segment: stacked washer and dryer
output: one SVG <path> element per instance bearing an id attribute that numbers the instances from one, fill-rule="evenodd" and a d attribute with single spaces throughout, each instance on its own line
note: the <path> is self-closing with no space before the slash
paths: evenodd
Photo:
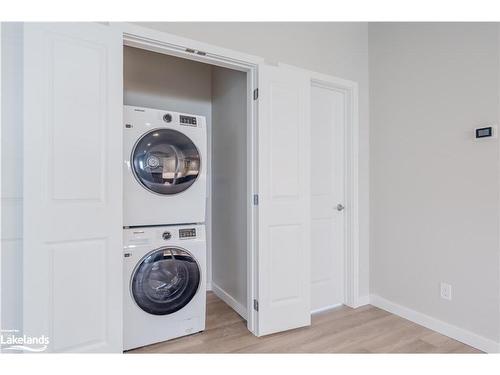
<path id="1" fill-rule="evenodd" d="M 205 327 L 206 291 L 206 248 L 205 221 L 207 190 L 206 171 L 207 145 L 206 119 L 200 116 L 141 107 L 125 106 L 124 111 L 124 268 L 124 350 L 130 349 L 202 331 Z"/>

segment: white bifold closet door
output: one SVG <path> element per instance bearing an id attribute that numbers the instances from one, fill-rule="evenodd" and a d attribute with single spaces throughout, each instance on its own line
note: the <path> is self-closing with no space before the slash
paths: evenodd
<path id="1" fill-rule="evenodd" d="M 310 77 L 304 72 L 294 68 L 260 65 L 259 70 L 258 179 L 259 200 L 258 221 L 258 336 L 303 326 L 310 325 L 310 263 L 311 253 L 310 218 Z"/>
<path id="2" fill-rule="evenodd" d="M 25 335 L 47 335 L 50 341 L 48 352 L 122 352 L 122 153 L 122 35 L 115 30 L 97 23 L 27 23 L 24 27 L 24 212 L 23 326 Z"/>

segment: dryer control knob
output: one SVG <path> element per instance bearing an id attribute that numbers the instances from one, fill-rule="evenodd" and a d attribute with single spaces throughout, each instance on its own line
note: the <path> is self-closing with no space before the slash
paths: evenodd
<path id="1" fill-rule="evenodd" d="M 172 115 L 168 113 L 163 116 L 163 120 L 168 123 L 172 121 Z"/>
<path id="2" fill-rule="evenodd" d="M 162 236 L 164 240 L 168 240 L 171 239 L 171 233 L 169 231 L 165 231 Z"/>

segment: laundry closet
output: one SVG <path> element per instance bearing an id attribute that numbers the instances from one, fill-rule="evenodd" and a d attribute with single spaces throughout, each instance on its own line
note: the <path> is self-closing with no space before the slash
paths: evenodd
<path id="1" fill-rule="evenodd" d="M 174 211 L 172 222 L 157 222 L 156 225 L 193 224 L 206 224 L 207 259 L 205 275 L 207 290 L 213 290 L 245 319 L 247 312 L 247 209 L 249 198 L 247 179 L 247 132 L 247 105 L 248 101 L 247 74 L 243 72 L 137 48 L 124 46 L 123 65 L 124 105 L 128 106 L 176 112 L 206 117 L 206 160 L 201 160 L 201 168 L 206 168 L 206 213 L 204 222 L 186 222 L 187 219 L 177 220 Z M 170 210 L 168 199 L 163 200 L 164 210 Z M 124 193 L 125 207 L 127 198 L 127 189 Z M 183 209 L 176 205 L 175 210 Z"/>
<path id="2" fill-rule="evenodd" d="M 205 315 L 190 316 L 193 306 L 204 306 L 205 289 L 210 289 L 247 321 L 249 333 L 260 336 L 311 325 L 311 313 L 344 303 L 351 307 L 359 306 L 359 272 L 357 84 L 279 63 L 269 63 L 263 58 L 125 23 L 26 23 L 12 29 L 9 66 L 22 70 L 7 81 L 16 102 L 8 113 L 21 121 L 22 179 L 22 204 L 15 212 L 22 220 L 22 256 L 12 260 L 23 273 L 18 295 L 23 335 L 50 335 L 49 352 L 116 352 L 204 330 Z M 173 286 L 182 295 L 185 286 L 190 298 L 175 301 L 173 311 L 159 307 L 163 293 Z M 169 128 L 181 147 L 169 147 L 164 155 L 149 155 L 147 150 L 163 139 Z M 207 193 L 191 195 L 206 212 L 191 219 L 184 217 L 183 206 L 193 208 L 190 194 L 201 189 Z M 127 345 L 126 334 L 142 320 L 149 333 L 139 330 L 131 335 L 145 340 Z M 171 191 L 176 204 L 161 204 L 163 189 Z M 155 336 L 156 327 L 167 328 L 172 331 L 166 336 Z M 137 320 L 124 319 L 129 309 L 135 309 Z M 182 266 L 154 267 L 157 260 Z M 135 300 L 130 297 L 135 287 L 144 292 Z M 135 161 L 145 175 L 130 170 Z M 150 198 L 148 205 L 141 206 L 141 196 Z M 162 281 L 160 273 L 170 274 L 168 282 Z M 200 142 L 202 133 L 206 133 L 206 142 Z M 133 185 L 138 195 L 129 195 Z"/>

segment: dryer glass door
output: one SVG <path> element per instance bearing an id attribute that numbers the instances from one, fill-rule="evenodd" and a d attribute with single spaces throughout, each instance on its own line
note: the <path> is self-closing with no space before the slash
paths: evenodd
<path id="1" fill-rule="evenodd" d="M 132 152 L 132 169 L 135 176 L 139 183 L 148 190 L 155 193 L 165 195 L 177 194 L 189 188 L 196 180 L 199 174 L 201 163 L 199 151 L 191 139 L 181 132 L 171 129 L 157 129 L 149 132 L 142 136 L 136 144 Z"/>
<path id="2" fill-rule="evenodd" d="M 189 303 L 195 295 L 198 289 L 200 282 L 200 269 L 194 257 L 188 252 L 179 248 L 167 247 L 158 249 L 150 253 L 143 258 L 136 267 L 132 276 L 131 285 L 131 292 L 134 299 L 138 306 L 143 310 L 151 314 L 158 315 L 167 315 L 175 312 L 181 309 Z"/>

